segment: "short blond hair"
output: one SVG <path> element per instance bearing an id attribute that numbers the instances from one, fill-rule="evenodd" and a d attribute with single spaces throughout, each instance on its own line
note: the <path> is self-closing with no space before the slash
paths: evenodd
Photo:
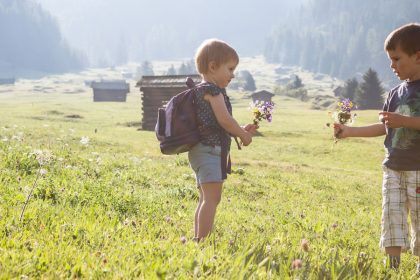
<path id="1" fill-rule="evenodd" d="M 207 39 L 199 46 L 196 52 L 195 59 L 196 66 L 197 70 L 200 74 L 205 74 L 208 72 L 210 63 L 213 62 L 215 63 L 217 67 L 224 63 L 232 60 L 238 63 L 239 61 L 239 57 L 236 51 L 230 46 L 226 42 L 216 39 Z"/>
<path id="2" fill-rule="evenodd" d="M 384 48 L 386 51 L 395 50 L 399 46 L 406 54 L 411 55 L 415 54 L 418 51 L 420 51 L 420 24 L 416 23 L 411 23 L 402 26 L 399 28 L 391 32 L 387 37 L 384 43 Z"/>

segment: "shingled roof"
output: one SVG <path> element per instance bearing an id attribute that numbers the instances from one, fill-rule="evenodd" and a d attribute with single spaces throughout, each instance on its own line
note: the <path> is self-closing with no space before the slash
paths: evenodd
<path id="1" fill-rule="evenodd" d="M 142 76 L 141 80 L 137 82 L 136 87 L 140 87 L 140 91 L 142 91 L 142 88 L 164 88 L 169 87 L 167 88 L 176 87 L 185 87 L 185 83 L 187 78 L 189 77 L 193 79 L 194 83 L 200 83 L 202 79 L 200 75 L 193 74 L 191 75 L 175 75 L 153 76 Z"/>

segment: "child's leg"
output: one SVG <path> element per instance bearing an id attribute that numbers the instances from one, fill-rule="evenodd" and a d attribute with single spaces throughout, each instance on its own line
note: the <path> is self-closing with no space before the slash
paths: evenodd
<path id="1" fill-rule="evenodd" d="M 417 270 L 419 270 L 420 264 L 420 222 L 419 218 L 420 212 L 420 171 L 405 171 L 406 176 L 404 176 L 405 181 L 406 186 L 407 184 L 408 205 L 410 213 L 411 227 L 411 247 L 413 254 L 418 257 L 418 261 Z"/>
<path id="2" fill-rule="evenodd" d="M 198 233 L 197 235 L 198 239 L 202 239 L 208 235 L 212 229 L 217 206 L 221 200 L 221 196 L 223 183 L 221 181 L 216 183 L 207 183 L 200 185 L 203 193 L 203 201 L 199 210 L 198 217 Z"/>
<path id="3" fill-rule="evenodd" d="M 389 256 L 389 264 L 391 268 L 398 268 L 400 261 L 400 255 L 403 248 L 405 249 L 410 247 L 407 218 L 408 218 L 409 199 L 406 186 L 403 177 L 403 173 L 399 171 L 395 171 L 388 168 L 384 167 L 384 173 L 382 191 L 383 197 L 382 210 L 381 237 L 380 246 L 385 249 L 386 254 Z"/>
<path id="4" fill-rule="evenodd" d="M 201 188 L 201 186 L 198 187 L 199 191 L 199 202 L 195 212 L 194 230 L 194 238 L 197 238 L 198 236 L 198 214 L 202 204 L 203 200 L 203 192 Z"/>
<path id="5" fill-rule="evenodd" d="M 389 264 L 390 268 L 397 269 L 398 269 L 400 263 L 401 247 L 393 246 L 391 247 L 386 247 L 385 250 L 386 253 L 389 257 Z"/>

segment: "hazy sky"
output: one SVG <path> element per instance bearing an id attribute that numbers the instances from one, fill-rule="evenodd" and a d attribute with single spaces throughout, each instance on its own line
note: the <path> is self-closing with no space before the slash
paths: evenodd
<path id="1" fill-rule="evenodd" d="M 241 55 L 253 55 L 262 53 L 266 36 L 274 26 L 285 20 L 292 9 L 297 9 L 303 0 L 267 0 L 263 1 L 249 0 L 180 0 L 174 1 L 160 0 L 33 0 L 38 2 L 58 20 L 63 35 L 72 46 L 85 52 L 93 63 L 103 60 L 111 61 L 122 54 L 127 54 L 129 60 L 177 59 L 181 58 L 192 57 L 195 49 L 203 39 L 214 37 L 225 40 L 234 46 Z"/>

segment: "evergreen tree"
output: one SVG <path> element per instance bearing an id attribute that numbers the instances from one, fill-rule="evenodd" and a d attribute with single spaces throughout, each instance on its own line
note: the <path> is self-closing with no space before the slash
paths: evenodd
<path id="1" fill-rule="evenodd" d="M 302 2 L 301 8 L 290 16 L 279 22 L 278 26 L 269 34 L 265 44 L 265 54 L 267 61 L 300 66 L 308 70 L 321 72 L 345 79 L 370 67 L 377 69 L 380 77 L 388 83 L 394 79 L 392 71 L 387 67 L 383 67 L 383 61 L 387 61 L 383 48 L 383 41 L 389 32 L 404 23 L 416 22 L 420 13 L 420 1 L 416 0 L 397 1 L 387 0 L 383 1 L 377 0 L 367 1 L 363 0 L 343 1 L 321 0 L 306 0 Z M 395 15 L 396 9 L 401 12 Z"/>
<path id="2" fill-rule="evenodd" d="M 360 84 L 359 88 L 356 93 L 355 102 L 359 109 L 380 109 L 383 104 L 383 96 L 384 90 L 378 77 L 377 73 L 373 69 L 369 68 L 363 76 L 363 80 Z"/>
<path id="3" fill-rule="evenodd" d="M 188 71 L 187 75 L 188 74 L 196 74 L 198 73 L 196 69 L 195 63 L 193 59 L 192 59 L 190 60 L 186 63 L 186 64 Z"/>
<path id="4" fill-rule="evenodd" d="M 167 75 L 176 75 L 176 71 L 173 64 L 170 64 L 172 65 L 168 68 L 167 73 Z"/>
<path id="5" fill-rule="evenodd" d="M 177 73 L 179 74 L 177 75 L 184 75 L 189 74 L 188 72 L 188 68 L 186 64 L 183 62 L 178 69 Z"/>
<path id="6" fill-rule="evenodd" d="M 140 67 L 138 67 L 137 72 L 138 72 L 138 76 L 154 75 L 153 66 L 150 62 L 146 60 L 141 63 Z"/>
<path id="7" fill-rule="evenodd" d="M 244 83 L 243 85 L 243 89 L 246 91 L 254 91 L 256 90 L 256 86 L 255 81 L 252 75 L 249 71 L 245 70 L 244 70 L 240 72 L 240 76 L 242 77 Z"/>
<path id="8" fill-rule="evenodd" d="M 342 92 L 342 97 L 347 98 L 353 101 L 355 97 L 356 93 L 357 90 L 359 85 L 357 79 L 355 78 L 351 78 L 346 81 Z"/>
<path id="9" fill-rule="evenodd" d="M 6 75 L 13 75 L 32 76 L 31 72 L 48 73 L 57 73 L 78 70 L 84 67 L 86 59 L 83 54 L 72 49 L 62 37 L 59 25 L 57 21 L 35 1 L 7 0 L 2 0 L 0 3 L 0 36 L 1 40 L 0 49 L 0 64 L 8 66 L 6 67 L 0 65 L 0 70 Z"/>
<path id="10" fill-rule="evenodd" d="M 304 87 L 304 83 L 303 85 L 301 78 L 297 75 L 295 75 L 295 79 L 287 85 L 287 88 L 292 89 L 296 89 Z"/>

